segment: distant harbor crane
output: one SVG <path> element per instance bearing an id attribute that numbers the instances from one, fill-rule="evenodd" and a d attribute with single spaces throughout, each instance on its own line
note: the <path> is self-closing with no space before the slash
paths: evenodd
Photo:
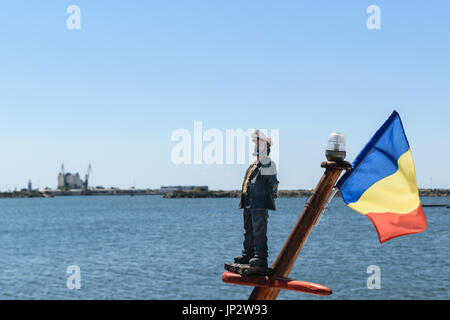
<path id="1" fill-rule="evenodd" d="M 92 173 L 92 167 L 90 163 L 88 166 L 88 167 L 87 171 L 85 175 L 85 180 L 83 184 L 83 190 L 86 191 L 87 191 L 89 182 L 89 178 Z"/>
<path id="2" fill-rule="evenodd" d="M 65 170 L 64 165 L 62 162 L 61 168 L 61 172 L 59 177 L 63 176 L 62 177 L 62 182 L 61 186 L 63 190 L 67 190 L 67 182 Z M 60 189 L 60 179 L 58 179 L 58 189 Z"/>

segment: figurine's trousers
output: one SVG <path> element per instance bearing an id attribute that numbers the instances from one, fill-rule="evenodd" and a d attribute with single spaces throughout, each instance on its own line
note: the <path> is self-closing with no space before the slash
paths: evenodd
<path id="1" fill-rule="evenodd" d="M 267 240 L 267 230 L 268 214 L 268 210 L 264 209 L 244 209 L 244 215 L 243 213 L 244 221 L 244 247 L 243 254 L 252 257 L 257 257 L 264 260 L 267 260 L 268 253 Z"/>

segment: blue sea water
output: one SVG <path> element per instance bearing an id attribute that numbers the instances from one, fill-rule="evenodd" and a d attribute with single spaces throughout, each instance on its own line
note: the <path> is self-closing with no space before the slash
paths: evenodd
<path id="1" fill-rule="evenodd" d="M 237 207 L 239 199 L 164 199 L 159 196 L 89 196 L 83 197 L 57 197 L 49 199 L 0 199 L 0 299 L 247 299 L 253 288 L 226 284 L 220 280 L 224 265 L 242 250 L 242 213 Z M 450 208 L 425 208 L 428 224 L 427 232 L 394 239 L 382 245 L 379 244 L 376 232 L 369 219 L 347 208 L 341 199 L 334 199 L 318 224 L 313 230 L 291 273 L 293 279 L 319 283 L 330 287 L 334 293 L 329 297 L 319 297 L 287 291 L 280 292 L 279 299 L 450 299 L 450 294 Z M 306 198 L 282 198 L 277 200 L 277 211 L 270 212 L 268 232 L 270 263 L 275 258 L 305 204 Z M 381 272 L 381 289 L 367 289 L 367 267 L 377 265 Z M 69 276 L 66 269 L 73 264 L 80 267 L 81 289 L 68 289 L 66 283 Z M 424 198 L 422 203 L 450 203 L 450 198 Z"/>

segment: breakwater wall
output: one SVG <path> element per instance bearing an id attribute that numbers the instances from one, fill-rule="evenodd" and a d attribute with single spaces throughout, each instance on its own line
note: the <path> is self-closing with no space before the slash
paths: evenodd
<path id="1" fill-rule="evenodd" d="M 50 198 L 58 196 L 103 196 L 126 195 L 132 196 L 137 195 L 160 195 L 167 199 L 186 198 L 239 198 L 241 194 L 240 190 L 222 191 L 224 190 L 210 191 L 178 191 L 164 192 L 159 189 L 97 189 L 93 190 L 72 190 L 68 191 L 58 190 L 46 190 L 22 191 L 0 192 L 0 198 Z M 298 198 L 311 196 L 313 190 L 301 189 L 296 190 L 278 190 L 278 198 Z M 419 193 L 420 197 L 450 197 L 450 189 L 419 189 Z M 340 196 L 339 191 L 335 196 Z"/>
<path id="2" fill-rule="evenodd" d="M 239 190 L 227 191 L 174 191 L 164 194 L 163 198 L 237 198 L 241 196 L 241 192 Z M 311 197 L 313 190 L 300 189 L 298 190 L 278 190 L 278 198 L 292 198 Z M 419 197 L 450 197 L 450 189 L 419 189 Z M 339 191 L 335 196 L 340 196 Z"/>

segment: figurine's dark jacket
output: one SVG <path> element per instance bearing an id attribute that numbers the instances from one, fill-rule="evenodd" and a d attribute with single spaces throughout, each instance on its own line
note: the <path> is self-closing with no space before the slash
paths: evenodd
<path id="1" fill-rule="evenodd" d="M 278 186 L 279 181 L 277 179 L 276 165 L 268 156 L 258 162 L 258 165 L 251 175 L 249 181 L 246 195 L 242 194 L 239 208 L 259 209 L 276 210 L 274 200 L 277 196 Z M 247 170 L 245 176 L 246 177 L 249 170 L 250 170 L 251 166 Z"/>

